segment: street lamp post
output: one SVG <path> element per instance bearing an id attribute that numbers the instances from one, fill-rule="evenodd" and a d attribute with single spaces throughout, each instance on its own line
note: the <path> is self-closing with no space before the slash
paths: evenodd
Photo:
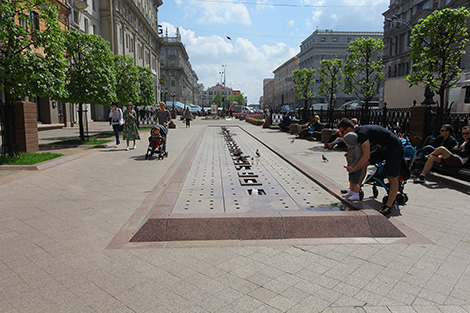
<path id="1" fill-rule="evenodd" d="M 223 86 L 226 87 L 226 69 L 227 65 L 222 65 L 223 69 L 223 76 L 224 74 L 223 79 Z"/>

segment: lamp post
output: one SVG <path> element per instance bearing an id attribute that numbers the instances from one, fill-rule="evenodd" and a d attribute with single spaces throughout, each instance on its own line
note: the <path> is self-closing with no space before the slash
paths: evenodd
<path id="1" fill-rule="evenodd" d="M 165 88 L 164 99 L 165 104 L 167 100 L 167 98 L 168 90 L 169 89 Z"/>
<path id="2" fill-rule="evenodd" d="M 223 86 L 226 87 L 226 69 L 227 65 L 222 65 L 223 69 L 223 76 L 224 74 L 223 79 Z"/>
<path id="3" fill-rule="evenodd" d="M 172 108 L 171 117 L 172 119 L 176 118 L 175 105 L 175 100 L 176 94 L 175 92 L 171 92 L 170 95 L 172 99 Z"/>

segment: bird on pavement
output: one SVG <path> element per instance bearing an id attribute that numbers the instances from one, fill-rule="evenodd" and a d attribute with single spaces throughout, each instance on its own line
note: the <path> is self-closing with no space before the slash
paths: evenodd
<path id="1" fill-rule="evenodd" d="M 255 153 L 258 158 L 260 157 L 260 153 L 258 149 L 257 149 Z"/>
<path id="2" fill-rule="evenodd" d="M 326 155 L 322 155 L 322 158 L 323 162 L 328 162 L 329 160 L 324 156 Z"/>

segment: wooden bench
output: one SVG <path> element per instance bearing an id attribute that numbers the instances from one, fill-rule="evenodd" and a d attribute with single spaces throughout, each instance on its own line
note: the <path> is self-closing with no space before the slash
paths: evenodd
<path id="1" fill-rule="evenodd" d="M 470 168 L 456 168 L 446 167 L 439 164 L 434 164 L 432 170 L 434 172 L 459 179 L 469 182 L 470 182 Z"/>

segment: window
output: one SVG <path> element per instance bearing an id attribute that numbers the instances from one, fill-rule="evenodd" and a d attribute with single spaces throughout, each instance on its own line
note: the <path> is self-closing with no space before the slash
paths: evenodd
<path id="1" fill-rule="evenodd" d="M 333 37 L 333 42 L 337 42 L 338 40 L 338 38 L 337 37 Z"/>
<path id="2" fill-rule="evenodd" d="M 171 85 L 172 87 L 176 86 L 176 81 L 175 80 L 171 80 Z"/>
<path id="3" fill-rule="evenodd" d="M 85 33 L 88 34 L 89 34 L 89 20 L 86 18 L 84 18 L 84 23 Z"/>
<path id="4" fill-rule="evenodd" d="M 322 37 L 321 40 L 321 42 L 326 42 L 326 37 Z"/>
<path id="5" fill-rule="evenodd" d="M 174 60 L 170 60 L 169 66 L 171 67 L 175 67 L 175 61 Z"/>
<path id="6" fill-rule="evenodd" d="M 162 55 L 165 55 L 165 50 L 163 49 L 161 49 L 160 54 L 160 55 L 164 56 Z"/>
<path id="7" fill-rule="evenodd" d="M 28 31 L 28 19 L 27 15 L 23 15 L 19 20 L 19 23 L 25 31 Z"/>
<path id="8" fill-rule="evenodd" d="M 175 52 L 175 50 L 174 49 L 170 49 L 170 55 L 176 55 Z"/>
<path id="9" fill-rule="evenodd" d="M 75 10 L 73 12 L 73 22 L 77 24 L 79 23 L 79 12 Z"/>
<path id="10" fill-rule="evenodd" d="M 31 26 L 30 33 L 32 34 L 34 31 L 39 30 L 39 18 L 38 13 L 34 12 L 30 12 Z"/>
<path id="11" fill-rule="evenodd" d="M 94 25 L 92 26 L 93 30 L 93 34 L 97 34 L 97 29 L 96 25 Z"/>
<path id="12" fill-rule="evenodd" d="M 92 7 L 93 11 L 96 11 L 95 0 L 92 0 Z"/>

